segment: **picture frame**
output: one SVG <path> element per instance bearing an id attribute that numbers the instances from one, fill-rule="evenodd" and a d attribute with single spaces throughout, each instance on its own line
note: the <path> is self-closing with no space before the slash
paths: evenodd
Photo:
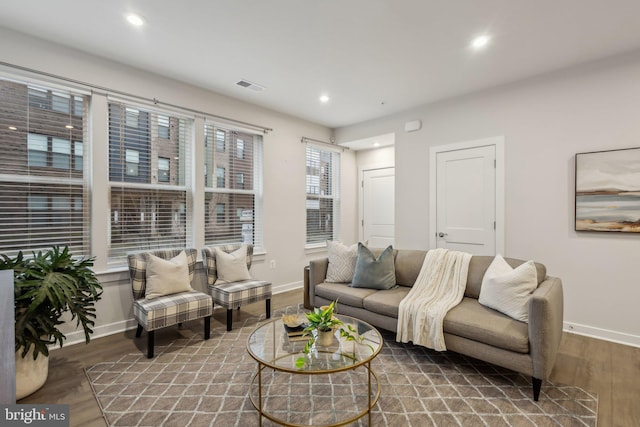
<path id="1" fill-rule="evenodd" d="M 640 233 L 640 147 L 623 149 L 579 153 L 575 154 L 575 231 L 634 233 Z"/>

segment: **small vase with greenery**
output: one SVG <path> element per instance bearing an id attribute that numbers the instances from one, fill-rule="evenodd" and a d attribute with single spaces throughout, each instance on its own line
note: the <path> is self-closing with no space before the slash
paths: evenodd
<path id="1" fill-rule="evenodd" d="M 313 311 L 306 313 L 307 323 L 304 333 L 311 334 L 315 331 L 319 332 L 333 332 L 334 327 L 342 325 L 344 323 L 334 316 L 335 300 L 328 306 L 314 309 Z"/>
<path id="2" fill-rule="evenodd" d="M 0 270 L 14 270 L 15 320 L 15 344 L 16 358 L 37 360 L 40 354 L 48 361 L 49 350 L 48 346 L 58 344 L 62 346 L 66 337 L 58 327 L 65 322 L 61 319 L 65 312 L 70 313 L 72 321 L 76 319 L 76 326 L 82 325 L 85 337 L 85 343 L 89 343 L 96 316 L 95 303 L 101 299 L 102 288 L 92 269 L 94 258 L 74 259 L 68 248 L 54 247 L 43 252 L 33 253 L 33 257 L 25 257 L 21 250 L 15 257 L 0 254 Z M 42 368 L 44 379 L 39 386 L 44 384 L 48 370 L 48 362 L 46 368 Z M 25 371 L 30 372 L 28 366 Z M 18 389 L 18 396 L 22 395 Z M 40 365 L 44 362 L 35 362 Z"/>
<path id="3" fill-rule="evenodd" d="M 333 341 L 334 328 L 339 327 L 340 337 L 348 341 L 362 343 L 363 339 L 351 325 L 345 325 L 341 320 L 334 316 L 334 309 L 337 301 L 333 301 L 329 306 L 314 309 L 313 311 L 306 313 L 308 324 L 304 330 L 305 335 L 311 336 L 303 348 L 303 353 L 308 356 L 311 352 L 314 345 L 317 341 L 321 345 L 331 345 L 329 340 Z M 305 357 L 300 357 L 295 361 L 297 369 L 302 369 L 306 362 Z M 322 342 L 323 334 L 328 334 L 328 342 Z"/>

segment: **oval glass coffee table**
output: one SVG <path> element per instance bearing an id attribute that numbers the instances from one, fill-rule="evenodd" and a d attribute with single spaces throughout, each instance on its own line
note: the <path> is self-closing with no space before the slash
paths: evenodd
<path id="1" fill-rule="evenodd" d="M 282 319 L 275 319 L 258 326 L 248 337 L 247 349 L 252 358 L 258 363 L 258 369 L 251 382 L 249 395 L 252 403 L 258 412 L 261 426 L 264 417 L 276 423 L 287 426 L 321 425 L 326 426 L 340 426 L 351 423 L 367 415 L 371 426 L 371 411 L 380 396 L 381 386 L 375 373 L 371 368 L 371 362 L 381 351 L 383 340 L 377 329 L 365 322 L 352 317 L 338 314 L 338 318 L 344 323 L 340 328 L 352 327 L 352 335 L 359 337 L 354 340 L 341 337 L 339 329 L 334 330 L 333 344 L 327 346 L 313 345 L 308 354 L 303 352 L 308 336 L 303 337 L 293 331 L 285 329 Z"/>

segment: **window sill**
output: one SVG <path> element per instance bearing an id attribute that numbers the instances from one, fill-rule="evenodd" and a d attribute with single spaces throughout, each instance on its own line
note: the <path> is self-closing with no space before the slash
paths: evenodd
<path id="1" fill-rule="evenodd" d="M 327 249 L 327 247 L 326 243 L 321 243 L 317 244 L 305 245 L 305 253 L 308 254 L 326 253 Z"/>

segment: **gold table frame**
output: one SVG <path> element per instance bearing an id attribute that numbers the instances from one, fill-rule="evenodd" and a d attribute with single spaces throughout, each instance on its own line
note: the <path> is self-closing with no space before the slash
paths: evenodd
<path id="1" fill-rule="evenodd" d="M 381 387 L 379 379 L 371 367 L 371 362 L 380 352 L 383 342 L 382 337 L 377 329 L 366 322 L 344 315 L 337 315 L 342 321 L 348 324 L 355 324 L 367 328 L 367 332 L 373 333 L 378 340 L 367 340 L 377 346 L 366 356 L 359 360 L 355 350 L 352 354 L 341 353 L 342 358 L 352 361 L 336 368 L 310 369 L 306 370 L 279 364 L 287 359 L 292 361 L 296 356 L 305 357 L 304 353 L 298 352 L 279 353 L 276 349 L 280 347 L 280 343 L 277 338 L 277 331 L 281 331 L 284 335 L 284 327 L 281 319 L 273 319 L 264 323 L 256 328 L 250 335 L 247 342 L 247 349 L 252 358 L 258 363 L 258 369 L 251 379 L 249 395 L 252 404 L 259 414 L 261 427 L 264 418 L 281 425 L 289 427 L 305 427 L 305 424 L 292 423 L 281 419 L 265 410 L 263 406 L 263 389 L 262 373 L 267 367 L 277 372 L 284 372 L 292 374 L 315 375 L 327 375 L 356 369 L 361 366 L 367 370 L 368 394 L 368 403 L 366 408 L 348 419 L 341 420 L 336 423 L 326 424 L 321 427 L 333 427 L 342 426 L 356 421 L 366 415 L 368 419 L 368 424 L 371 425 L 371 411 L 375 406 L 381 393 Z M 273 347 L 269 359 L 252 350 L 252 340 L 258 332 L 266 328 L 270 328 L 273 335 Z M 316 349 L 316 354 L 334 354 L 334 351 L 327 351 L 320 347 Z M 257 402 L 252 390 L 257 381 Z M 374 395 L 373 393 L 372 376 L 376 386 Z"/>

